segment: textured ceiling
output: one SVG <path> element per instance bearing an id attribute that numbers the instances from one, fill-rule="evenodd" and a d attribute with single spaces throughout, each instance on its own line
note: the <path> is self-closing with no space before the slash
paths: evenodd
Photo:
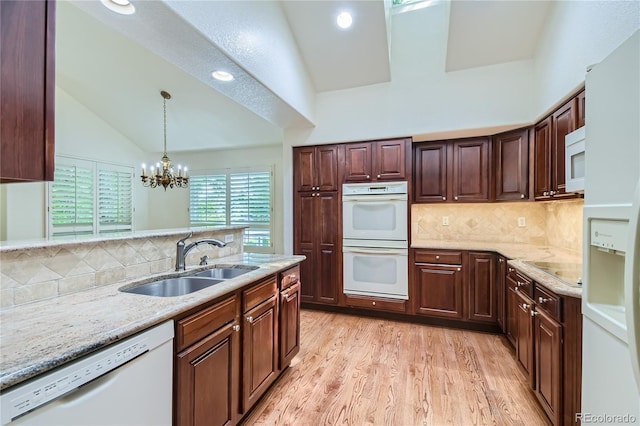
<path id="1" fill-rule="evenodd" d="M 389 82 L 394 64 L 390 64 L 389 25 L 403 45 L 403 50 L 423 52 L 425 41 L 415 36 L 415 29 L 403 27 L 393 28 L 392 22 L 387 22 L 383 0 L 354 1 L 340 0 L 308 1 L 135 1 L 136 13 L 127 17 L 107 11 L 98 0 L 59 0 L 57 10 L 57 85 L 147 152 L 160 151 L 162 138 L 162 100 L 158 91 L 167 90 L 173 97 L 167 104 L 168 150 L 173 151 L 238 148 L 282 143 L 284 127 L 313 125 L 312 109 L 315 93 Z M 551 1 L 453 1 L 450 6 L 448 40 L 442 48 L 446 53 L 446 69 L 450 71 L 531 58 Z M 335 26 L 335 15 L 346 8 L 355 16 L 352 30 L 344 31 Z M 232 71 L 237 78 L 232 85 L 212 80 L 209 74 L 214 67 Z M 282 57 L 270 57 L 269 43 L 282 42 L 280 49 L 290 49 L 291 63 L 282 63 Z M 309 82 L 308 108 L 290 101 L 296 93 L 306 91 L 305 81 Z M 263 42 L 263 49 L 249 49 L 240 41 L 244 36 Z M 278 74 L 275 70 L 289 72 L 289 76 Z M 252 17 L 242 11 L 255 11 Z M 270 28 L 274 22 L 281 28 Z M 298 57 L 302 68 L 296 68 Z"/>

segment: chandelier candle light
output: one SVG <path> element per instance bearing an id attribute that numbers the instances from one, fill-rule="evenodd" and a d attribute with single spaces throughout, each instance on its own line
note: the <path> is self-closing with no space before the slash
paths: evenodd
<path id="1" fill-rule="evenodd" d="M 171 95 L 165 91 L 159 92 L 163 98 L 164 118 L 164 152 L 161 161 L 150 167 L 150 176 L 147 175 L 146 165 L 142 163 L 142 173 L 141 177 L 143 186 L 153 188 L 162 186 L 166 192 L 167 187 L 173 188 L 176 187 L 184 188 L 188 187 L 189 180 L 187 166 L 183 169 L 181 165 L 178 165 L 178 172 L 177 177 L 174 173 L 174 169 L 171 165 L 171 161 L 167 155 L 166 140 L 166 100 L 171 98 Z"/>

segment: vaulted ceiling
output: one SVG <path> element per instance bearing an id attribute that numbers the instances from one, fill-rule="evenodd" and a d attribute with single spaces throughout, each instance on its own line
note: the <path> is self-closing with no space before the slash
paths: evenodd
<path id="1" fill-rule="evenodd" d="M 164 89 L 173 95 L 167 103 L 168 150 L 179 151 L 238 148 L 282 143 L 283 128 L 290 126 L 313 126 L 313 115 L 289 101 L 289 95 L 265 75 L 257 75 L 256 69 L 267 69 L 274 58 L 263 57 L 243 44 L 243 37 L 263 38 L 262 42 L 271 43 L 275 33 L 256 19 L 225 13 L 240 6 L 249 7 L 259 15 L 264 7 L 265 22 L 284 22 L 276 36 L 288 38 L 303 66 L 304 80 L 309 82 L 311 94 L 390 82 L 392 72 L 390 34 L 418 51 L 424 40 L 414 37 L 415 29 L 393 26 L 393 12 L 383 0 L 355 1 L 326 0 L 322 1 L 132 1 L 136 8 L 134 15 L 118 15 L 103 7 L 100 1 L 58 1 L 56 61 L 58 86 L 146 151 L 160 151 L 162 139 L 162 99 L 159 92 Z M 453 1 L 450 5 L 446 72 L 532 58 L 552 1 Z M 237 79 L 231 84 L 220 83 L 210 78 L 212 66 L 232 71 Z M 342 10 L 350 11 L 354 19 L 352 30 L 342 30 L 335 25 L 335 16 Z M 441 0 L 429 0 L 418 5 L 425 7 Z M 228 38 L 229 30 L 242 37 Z"/>

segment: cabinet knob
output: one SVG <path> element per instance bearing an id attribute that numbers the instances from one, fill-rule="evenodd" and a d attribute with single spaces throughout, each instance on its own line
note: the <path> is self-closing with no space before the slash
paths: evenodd
<path id="1" fill-rule="evenodd" d="M 454 196 L 454 200 L 457 201 L 458 201 L 458 196 Z"/>
<path id="2" fill-rule="evenodd" d="M 366 179 L 370 179 L 370 175 L 366 175 Z"/>
<path id="3" fill-rule="evenodd" d="M 513 268 L 509 267 L 508 270 L 509 272 L 513 272 L 515 270 Z"/>
<path id="4" fill-rule="evenodd" d="M 283 298 L 288 298 L 289 296 L 289 294 L 285 292 L 282 293 Z"/>
<path id="5" fill-rule="evenodd" d="M 437 255 L 435 256 L 436 260 L 439 260 L 441 258 L 439 257 L 441 256 Z"/>
<path id="6" fill-rule="evenodd" d="M 545 303 L 551 300 L 552 299 L 548 298 L 539 297 L 538 299 L 538 303 L 543 304 L 541 303 Z"/>
<path id="7" fill-rule="evenodd" d="M 246 316 L 246 320 L 250 323 L 254 322 L 253 321 L 253 317 L 252 316 L 248 316 L 247 318 Z"/>
<path id="8" fill-rule="evenodd" d="M 552 196 L 558 193 L 555 191 L 550 191 L 550 193 L 548 193 Z"/>
<path id="9" fill-rule="evenodd" d="M 543 194 L 543 196 L 548 196 L 549 194 L 549 192 L 548 191 L 544 191 Z"/>
<path id="10" fill-rule="evenodd" d="M 460 266 L 459 268 L 458 266 L 457 271 L 460 272 L 461 270 Z"/>
<path id="11" fill-rule="evenodd" d="M 374 302 L 373 300 L 372 305 L 375 306 L 376 304 L 375 300 Z"/>
<path id="12" fill-rule="evenodd" d="M 295 274 L 290 274 L 290 278 L 293 282 L 294 281 L 297 279 L 297 275 Z"/>
<path id="13" fill-rule="evenodd" d="M 531 305 L 523 303 L 522 306 L 522 307 L 524 310 L 528 310 L 530 306 Z"/>
<path id="14" fill-rule="evenodd" d="M 238 332 L 240 329 L 240 325 L 236 325 L 238 324 L 235 325 L 232 327 L 233 331 Z"/>
<path id="15" fill-rule="evenodd" d="M 444 201 L 446 201 L 446 196 L 443 196 L 442 199 Z"/>
<path id="16" fill-rule="evenodd" d="M 520 198 L 523 199 L 525 198 L 525 194 L 521 194 Z"/>
<path id="17" fill-rule="evenodd" d="M 380 173 L 379 175 L 378 173 L 377 178 L 380 179 L 381 177 Z"/>
<path id="18" fill-rule="evenodd" d="M 531 316 L 533 317 L 539 314 L 537 313 L 539 312 L 532 310 L 531 310 L 530 313 Z"/>
<path id="19" fill-rule="evenodd" d="M 502 260 L 504 259 L 500 258 L 498 259 L 499 263 L 502 263 L 504 261 Z"/>

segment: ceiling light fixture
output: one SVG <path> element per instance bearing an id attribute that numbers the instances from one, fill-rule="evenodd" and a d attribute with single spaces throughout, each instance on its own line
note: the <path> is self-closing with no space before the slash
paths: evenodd
<path id="1" fill-rule="evenodd" d="M 135 13 L 135 8 L 131 2 L 127 0 L 101 0 L 101 3 L 110 10 L 116 13 L 126 15 L 130 15 Z"/>
<path id="2" fill-rule="evenodd" d="M 351 27 L 353 21 L 352 16 L 349 12 L 343 11 L 337 16 L 336 21 L 339 27 L 343 29 L 347 29 L 347 28 Z"/>
<path id="3" fill-rule="evenodd" d="M 181 165 L 178 165 L 178 175 L 176 176 L 170 160 L 167 155 L 166 140 L 166 100 L 171 98 L 171 95 L 165 91 L 159 92 L 163 98 L 164 122 L 164 153 L 161 162 L 156 163 L 155 167 L 151 165 L 150 172 L 150 176 L 147 176 L 146 164 L 142 164 L 142 173 L 141 177 L 143 186 L 153 188 L 161 186 L 166 190 L 168 187 L 172 188 L 177 187 L 184 188 L 188 187 L 189 180 L 187 166 L 183 169 Z"/>
<path id="4" fill-rule="evenodd" d="M 217 80 L 225 82 L 233 81 L 234 79 L 234 75 L 226 71 L 221 70 L 217 70 L 212 72 L 212 77 Z"/>

